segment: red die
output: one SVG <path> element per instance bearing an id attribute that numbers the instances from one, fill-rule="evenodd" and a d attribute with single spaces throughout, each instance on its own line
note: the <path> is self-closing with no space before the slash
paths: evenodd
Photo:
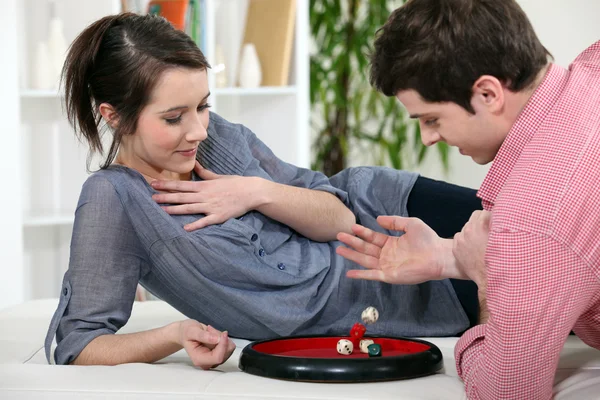
<path id="1" fill-rule="evenodd" d="M 355 323 L 351 329 L 350 333 L 351 339 L 352 337 L 353 342 L 359 342 L 361 338 L 363 338 L 364 335 L 366 331 L 366 327 L 363 324 L 359 323 Z"/>

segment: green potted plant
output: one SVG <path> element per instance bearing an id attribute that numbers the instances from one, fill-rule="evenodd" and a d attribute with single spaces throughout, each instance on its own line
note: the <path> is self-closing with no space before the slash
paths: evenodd
<path id="1" fill-rule="evenodd" d="M 315 152 L 312 168 L 319 170 L 330 176 L 344 169 L 348 164 L 348 155 L 358 154 L 362 163 L 384 165 L 399 169 L 411 169 L 421 164 L 428 149 L 421 143 L 418 123 L 411 120 L 395 98 L 388 98 L 372 89 L 368 81 L 369 56 L 376 31 L 385 23 L 391 11 L 402 4 L 405 0 L 310 0 L 310 21 L 314 49 L 310 62 L 310 80 L 311 124 L 315 140 L 313 145 Z M 436 145 L 443 167 L 448 171 L 448 147 L 443 142 Z"/>

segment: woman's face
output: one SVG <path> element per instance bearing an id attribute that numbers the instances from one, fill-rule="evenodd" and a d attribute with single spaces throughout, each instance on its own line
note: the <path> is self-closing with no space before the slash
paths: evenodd
<path id="1" fill-rule="evenodd" d="M 152 178 L 175 179 L 188 179 L 194 167 L 197 148 L 200 142 L 206 138 L 209 123 L 208 100 L 209 94 L 206 70 L 197 70 L 181 68 L 173 68 L 164 72 L 153 91 L 149 102 L 140 114 L 135 134 L 123 137 L 118 159 L 122 159 L 124 164 Z"/>

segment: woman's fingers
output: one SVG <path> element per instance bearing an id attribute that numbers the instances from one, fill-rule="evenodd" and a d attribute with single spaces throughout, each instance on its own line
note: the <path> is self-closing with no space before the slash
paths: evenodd
<path id="1" fill-rule="evenodd" d="M 188 338 L 199 343 L 210 345 L 215 345 L 219 343 L 221 338 L 220 336 L 220 332 L 212 332 L 206 329 L 201 326 L 190 328 L 190 329 Z"/>
<path id="2" fill-rule="evenodd" d="M 220 175 L 206 169 L 201 166 L 197 160 L 196 162 L 195 169 L 194 169 L 197 175 L 204 180 L 208 180 L 217 179 L 221 176 Z"/>
<path id="3" fill-rule="evenodd" d="M 207 370 L 221 364 L 227 360 L 232 353 L 228 353 L 228 345 L 229 339 L 226 331 L 220 335 L 220 341 L 213 349 L 208 352 L 202 354 L 202 360 L 200 365 L 197 365 L 201 368 Z"/>
<path id="4" fill-rule="evenodd" d="M 208 210 L 207 209 L 207 205 L 203 203 L 199 203 L 195 204 L 185 204 L 173 206 L 161 206 L 162 209 L 169 214 L 174 215 L 181 215 L 188 214 L 186 215 L 201 214 L 206 214 Z"/>
<path id="5" fill-rule="evenodd" d="M 227 345 L 227 352 L 232 352 L 235 350 L 236 346 L 236 345 L 229 337 Z M 212 332 L 216 334 L 221 334 L 221 331 L 220 331 L 209 325 L 207 328 L 209 332 Z"/>
<path id="6" fill-rule="evenodd" d="M 184 229 L 189 232 L 196 230 L 201 229 L 207 226 L 217 224 L 222 222 L 218 216 L 214 214 L 212 214 L 199 219 L 196 221 L 191 223 L 184 226 Z"/>
<path id="7" fill-rule="evenodd" d="M 150 183 L 152 187 L 157 190 L 179 192 L 198 192 L 200 186 L 202 182 L 194 181 L 165 180 L 155 180 Z"/>
<path id="8" fill-rule="evenodd" d="M 184 343 L 184 347 L 194 365 L 206 370 L 223 363 L 228 359 L 235 349 L 235 344 L 229 339 L 227 331 L 221 332 L 211 326 L 204 327 L 199 325 L 191 328 L 187 331 L 187 339 Z"/>
<path id="9" fill-rule="evenodd" d="M 199 203 L 204 200 L 203 196 L 197 192 L 175 192 L 173 193 L 162 193 L 153 195 L 152 198 L 155 201 L 160 204 L 178 204 Z"/>

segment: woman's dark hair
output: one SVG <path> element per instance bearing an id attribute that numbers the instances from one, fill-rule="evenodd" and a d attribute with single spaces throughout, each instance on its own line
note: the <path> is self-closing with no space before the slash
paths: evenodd
<path id="1" fill-rule="evenodd" d="M 111 164 L 115 157 L 123 136 L 134 133 L 140 113 L 148 102 L 152 91 L 164 70 L 180 67 L 195 69 L 206 69 L 210 67 L 204 56 L 192 39 L 183 32 L 175 29 L 166 19 L 155 15 L 137 15 L 130 12 L 105 17 L 88 26 L 75 40 L 70 46 L 62 72 L 62 81 L 65 91 L 65 109 L 70 123 L 74 127 L 80 138 L 88 143 L 91 155 L 96 152 L 104 153 L 101 137 L 101 116 L 97 107 L 103 103 L 108 103 L 114 108 L 118 116 L 118 123 L 115 129 L 112 143 L 101 168 L 106 168 Z"/>
<path id="2" fill-rule="evenodd" d="M 399 91 L 412 89 L 419 93 L 424 100 L 431 102 L 454 102 L 474 114 L 471 102 L 473 84 L 481 75 L 491 75 L 499 79 L 512 91 L 519 91 L 531 85 L 538 74 L 548 62 L 549 53 L 539 41 L 526 15 L 514 0 L 409 0 L 406 4 L 395 10 L 382 28 L 378 30 L 371 59 L 370 83 L 378 90 L 389 96 L 395 96 Z"/>

